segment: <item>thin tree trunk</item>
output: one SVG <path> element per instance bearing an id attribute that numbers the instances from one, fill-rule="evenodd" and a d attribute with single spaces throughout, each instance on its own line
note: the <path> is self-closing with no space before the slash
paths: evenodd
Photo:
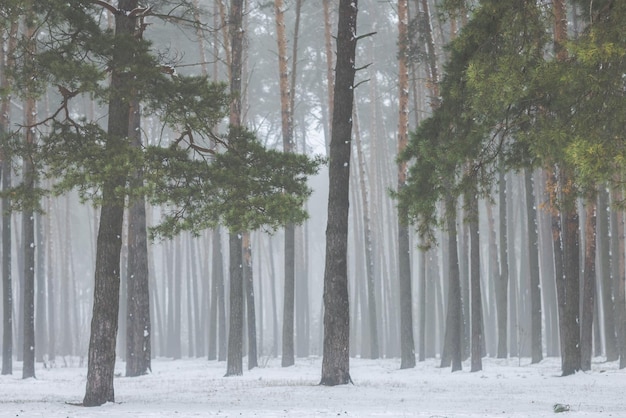
<path id="1" fill-rule="evenodd" d="M 541 298 L 541 288 L 540 281 L 537 222 L 535 196 L 531 169 L 526 168 L 524 172 L 524 179 L 526 199 L 527 228 L 528 232 L 528 252 L 530 280 L 531 316 L 531 364 L 539 363 L 543 358 L 542 347 L 542 321 Z"/>
<path id="2" fill-rule="evenodd" d="M 11 222 L 11 200 L 9 194 L 3 194 L 2 199 L 2 270 L 3 292 L 3 336 L 2 375 L 12 374 L 13 363 L 13 287 L 11 271 L 12 263 L 11 259 L 12 245 Z M 2 67 L 0 73 L 0 88 L 9 90 L 9 81 L 6 68 L 11 68 L 15 65 L 13 55 L 17 40 L 18 22 L 12 22 L 5 55 L 4 45 L 0 54 Z M 12 187 L 12 172 L 11 157 L 7 146 L 2 148 L 2 190 L 6 191 Z M 0 136 L 9 135 L 11 98 L 3 96 L 0 106 Z"/>
<path id="3" fill-rule="evenodd" d="M 347 253 L 350 163 L 352 127 L 352 112 L 354 96 L 355 61 L 358 0 L 340 0 L 339 9 L 339 20 L 337 36 L 337 61 L 335 77 L 332 129 L 332 137 L 330 147 L 328 216 L 326 235 L 326 257 L 324 279 L 324 332 L 322 374 L 320 385 L 348 384 L 351 380 L 349 370 L 349 304 L 347 274 Z"/>
<path id="4" fill-rule="evenodd" d="M 375 280 L 374 273 L 375 271 L 373 250 L 374 246 L 371 227 L 371 222 L 369 208 L 369 196 L 366 184 L 365 160 L 363 154 L 363 148 L 361 142 L 361 137 L 355 129 L 355 140 L 357 153 L 357 162 L 358 166 L 360 191 L 364 231 L 365 248 L 364 249 L 366 270 L 367 286 L 367 299 L 370 346 L 370 358 L 375 359 L 379 358 L 378 327 L 377 328 L 378 313 L 377 315 Z M 354 111 L 355 128 L 358 128 L 358 114 Z"/>
<path id="5" fill-rule="evenodd" d="M 35 247 L 34 212 L 32 208 L 26 208 L 22 214 L 23 275 L 23 333 L 23 367 L 22 378 L 35 377 Z M 34 187 L 34 166 L 30 155 L 26 155 L 23 160 L 23 181 L 25 189 L 32 191 Z M 36 116 L 36 105 L 35 100 L 30 98 L 26 100 L 24 109 L 26 125 L 30 126 L 34 125 Z M 29 154 L 35 144 L 34 129 L 26 127 L 25 142 Z M 29 27 L 27 36 L 30 40 L 33 29 Z"/>
<path id="6" fill-rule="evenodd" d="M 250 234 L 251 233 L 247 232 L 243 234 L 243 259 L 244 261 L 243 268 L 245 295 L 246 302 L 248 341 L 248 371 L 258 366 L 257 351 L 255 295 L 254 288 L 254 283 Z"/>
<path id="7" fill-rule="evenodd" d="M 478 209 L 478 200 L 476 196 L 467 196 L 470 201 L 468 206 L 470 211 L 469 215 L 470 219 L 469 223 L 470 237 L 470 287 L 471 309 L 471 371 L 474 372 L 482 370 L 482 355 L 484 344 L 482 303 L 481 280 L 480 257 L 480 249 Z"/>
<path id="8" fill-rule="evenodd" d="M 614 361 L 618 359 L 619 355 L 616 336 L 615 325 L 615 314 L 613 296 L 613 284 L 611 280 L 611 236 L 609 235 L 610 223 L 609 196 L 606 187 L 602 186 L 599 191 L 597 217 L 597 241 L 599 257 L 599 264 L 598 275 L 602 291 L 600 296 L 601 300 L 604 329 L 605 354 L 608 361 Z"/>
<path id="9" fill-rule="evenodd" d="M 620 357 L 620 362 L 619 366 L 621 370 L 626 367 L 626 308 L 625 289 L 626 269 L 625 248 L 626 240 L 625 235 L 626 231 L 624 214 L 623 210 L 615 210 L 615 243 L 614 247 L 615 266 L 613 279 L 615 292 L 614 298 L 615 302 L 617 340 Z M 623 199 L 623 192 L 619 186 L 613 190 L 613 202 L 621 202 Z"/>
<path id="10" fill-rule="evenodd" d="M 131 203 L 128 212 L 128 241 L 127 288 L 126 347 L 126 377 L 140 376 L 147 373 L 151 368 L 151 336 L 150 297 L 146 211 L 146 205 L 144 195 L 136 197 Z M 129 127 L 133 145 L 138 148 L 142 146 L 141 133 L 140 127 L 141 123 L 139 101 L 135 97 L 131 102 Z M 131 179 L 131 187 L 142 187 L 144 182 L 142 170 L 136 170 Z"/>
<path id="11" fill-rule="evenodd" d="M 400 309 L 401 369 L 411 368 L 415 367 L 415 348 L 413 334 L 412 301 L 412 287 L 411 283 L 409 234 L 407 213 L 401 210 L 398 214 L 398 253 L 400 304 Z M 406 148 L 408 141 L 409 112 L 408 108 L 409 94 L 408 63 L 408 0 L 398 0 L 398 46 L 399 50 L 398 57 L 399 74 L 398 79 L 399 101 L 398 144 L 398 154 Z M 398 167 L 398 191 L 405 187 L 407 167 L 406 163 L 401 163 Z"/>
<path id="12" fill-rule="evenodd" d="M 591 370 L 591 360 L 593 353 L 593 336 L 592 332 L 595 306 L 596 276 L 595 259 L 596 261 L 596 195 L 586 200 L 585 233 L 585 250 L 583 288 L 583 302 L 581 328 L 580 334 L 581 344 L 581 370 L 586 371 Z"/>

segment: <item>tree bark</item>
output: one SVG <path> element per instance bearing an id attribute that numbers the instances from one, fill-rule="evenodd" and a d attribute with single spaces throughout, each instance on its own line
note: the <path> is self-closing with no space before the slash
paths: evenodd
<path id="1" fill-rule="evenodd" d="M 528 238 L 528 250 L 530 285 L 531 313 L 531 364 L 539 363 L 543 358 L 542 347 L 542 321 L 541 298 L 541 290 L 539 264 L 539 255 L 537 226 L 536 203 L 531 169 L 526 168 L 524 171 L 524 180 L 526 199 L 526 207 Z"/>
<path id="2" fill-rule="evenodd" d="M 448 273 L 449 277 L 448 284 L 448 298 L 446 318 L 444 345 L 441 361 L 441 367 L 447 367 L 452 364 L 452 372 L 462 370 L 462 352 L 463 318 L 458 256 L 457 241 L 456 212 L 456 204 L 452 197 L 447 197 L 445 206 L 448 235 L 448 262 L 449 266 Z"/>
<path id="3" fill-rule="evenodd" d="M 563 307 L 562 312 L 563 316 L 560 318 L 562 355 L 562 372 L 564 376 L 573 374 L 580 369 L 580 348 L 579 305 L 580 301 L 579 232 L 579 219 L 576 207 L 572 201 L 566 201 L 573 196 L 564 196 L 562 200 L 564 207 L 562 214 L 563 223 L 562 228 L 563 260 L 563 283 L 561 287 L 562 294 L 558 301 Z M 562 169 L 559 178 L 560 190 L 566 190 L 570 186 L 570 176 Z"/>
<path id="4" fill-rule="evenodd" d="M 601 284 L 601 296 L 602 313 L 604 329 L 605 354 L 608 362 L 617 360 L 619 356 L 615 328 L 615 314 L 613 296 L 613 285 L 611 279 L 611 236 L 609 235 L 610 223 L 609 197 L 606 187 L 602 186 L 599 191 L 597 217 L 597 250 L 599 254 L 599 262 L 598 277 Z"/>
<path id="5" fill-rule="evenodd" d="M 127 278 L 126 377 L 133 377 L 146 374 L 151 368 L 151 332 L 149 272 L 146 219 L 146 208 L 145 199 L 142 195 L 132 198 L 128 214 L 128 251 Z M 130 134 L 134 146 L 140 148 L 142 144 L 140 129 L 140 112 L 139 103 L 136 98 L 131 101 L 130 118 Z M 131 187 L 138 188 L 143 186 L 143 174 L 141 170 L 137 170 L 131 180 Z"/>
<path id="6" fill-rule="evenodd" d="M 482 303 L 481 280 L 480 257 L 479 222 L 478 215 L 478 200 L 476 196 L 468 196 L 469 201 L 470 219 L 469 223 L 470 237 L 470 286 L 471 308 L 471 372 L 482 371 L 482 355 L 484 344 Z"/>
<path id="7" fill-rule="evenodd" d="M 335 76 L 332 134 L 330 149 L 328 217 L 326 233 L 326 255 L 323 298 L 324 302 L 324 332 L 322 374 L 320 385 L 337 385 L 351 382 L 349 370 L 349 304 L 347 274 L 347 255 L 350 163 L 352 122 L 352 112 L 354 96 L 355 61 L 358 0 L 340 0 L 339 9 L 339 20 L 337 36 L 337 62 Z"/>
<path id="8" fill-rule="evenodd" d="M 23 302 L 23 365 L 22 378 L 35 377 L 35 244 L 34 213 L 33 208 L 25 208 L 22 214 L 22 235 L 23 257 Z M 23 183 L 26 190 L 32 193 L 35 184 L 34 177 L 35 176 L 33 163 L 30 155 L 25 155 L 23 161 Z M 36 100 L 28 98 L 24 107 L 26 126 L 34 126 L 36 115 Z M 35 142 L 34 129 L 27 128 L 24 139 L 29 154 Z"/>
<path id="9" fill-rule="evenodd" d="M 242 362 L 243 346 L 243 320 L 244 308 L 243 285 L 243 264 L 233 263 L 234 260 L 243 260 L 242 234 L 231 232 L 229 236 L 230 268 L 230 320 L 228 342 L 228 346 L 227 369 L 226 376 L 238 376 L 243 374 Z"/>
<path id="10" fill-rule="evenodd" d="M 115 360 L 115 351 L 118 323 L 120 276 L 120 259 L 124 198 L 118 191 L 126 186 L 126 175 L 118 174 L 105 181 L 102 188 L 102 204 L 97 241 L 93 313 L 92 317 L 88 359 L 88 367 L 86 393 L 82 404 L 86 406 L 98 406 L 108 402 L 114 402 L 114 389 L 113 384 Z M 114 47 L 111 68 L 111 95 L 109 103 L 108 138 L 106 145 L 106 153 L 122 148 L 119 144 L 127 138 L 129 133 L 130 105 L 123 92 L 130 91 L 128 85 L 133 76 L 125 72 L 132 62 L 132 52 L 119 47 Z M 136 19 L 123 12 L 115 15 L 115 36 L 132 36 L 136 26 Z M 119 10 L 130 11 L 138 6 L 138 0 L 119 0 Z"/>
<path id="11" fill-rule="evenodd" d="M 617 209 L 615 213 L 614 229 L 615 233 L 614 258 L 616 258 L 614 262 L 615 267 L 613 276 L 615 293 L 614 297 L 615 303 L 617 341 L 620 358 L 620 362 L 619 366 L 621 370 L 626 367 L 626 306 L 625 291 L 626 269 L 625 248 L 626 242 L 625 231 L 626 231 L 624 214 L 623 210 Z M 623 193 L 619 185 L 613 191 L 613 202 L 621 202 L 623 199 Z"/>
<path id="12" fill-rule="evenodd" d="M 248 341 L 248 371 L 258 366 L 257 351 L 256 313 L 255 304 L 254 279 L 253 274 L 252 256 L 250 232 L 244 233 L 242 242 L 243 246 L 243 258 L 244 262 L 243 267 L 244 283 L 246 304 Z"/>
<path id="13" fill-rule="evenodd" d="M 400 301 L 400 323 L 401 369 L 411 368 L 415 367 L 415 349 L 413 331 L 412 304 L 412 286 L 411 281 L 409 232 L 408 227 L 408 216 L 406 212 L 398 211 L 398 262 Z M 398 141 L 398 153 L 402 152 L 408 144 L 408 128 L 409 122 L 408 117 L 409 113 L 408 106 L 409 97 L 408 60 L 408 0 L 398 0 L 398 64 L 399 68 L 398 83 L 399 98 Z M 402 189 L 406 184 L 407 164 L 402 162 L 398 167 L 398 190 Z"/>
<path id="14" fill-rule="evenodd" d="M 585 235 L 584 276 L 583 279 L 583 302 L 581 328 L 580 334 L 581 344 L 581 370 L 586 371 L 591 370 L 591 360 L 593 353 L 593 336 L 592 332 L 595 307 L 596 277 L 596 270 L 595 266 L 596 254 L 596 197 L 594 196 L 586 200 Z"/>
<path id="15" fill-rule="evenodd" d="M 243 264 L 242 231 L 231 231 L 229 239 L 230 303 L 230 318 L 228 342 L 227 371 L 225 376 L 242 375 L 243 325 L 243 311 L 244 307 L 243 292 Z M 230 49 L 231 56 L 230 61 L 230 89 L 232 97 L 230 105 L 230 114 L 229 123 L 233 129 L 241 126 L 242 63 L 243 59 L 243 0 L 231 0 L 230 7 L 229 29 Z"/>

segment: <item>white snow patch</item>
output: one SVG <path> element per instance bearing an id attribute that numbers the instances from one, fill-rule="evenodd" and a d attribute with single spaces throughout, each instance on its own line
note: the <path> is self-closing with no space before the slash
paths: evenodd
<path id="1" fill-rule="evenodd" d="M 239 377 L 224 377 L 227 363 L 197 359 L 170 360 L 161 358 L 152 361 L 152 374 L 133 378 L 119 377 L 115 379 L 116 402 L 93 408 L 70 405 L 81 402 L 84 395 L 87 371 L 85 366 L 44 368 L 40 362 L 36 364 L 37 379 L 22 380 L 22 362 L 14 363 L 13 375 L 0 376 L 2 405 L 0 417 L 30 416 L 49 417 L 171 417 L 216 416 L 297 417 L 338 416 L 361 417 L 376 416 L 399 417 L 554 417 L 553 407 L 556 403 L 570 406 L 570 414 L 577 417 L 622 416 L 626 408 L 626 370 L 619 370 L 617 362 L 606 363 L 600 358 L 594 359 L 591 372 L 560 378 L 560 358 L 549 358 L 536 365 L 530 365 L 530 359 L 483 359 L 483 372 L 469 373 L 470 362 L 463 363 L 463 371 L 452 373 L 449 368 L 439 369 L 439 360 L 431 359 L 420 363 L 413 369 L 399 370 L 400 359 L 368 360 L 350 358 L 350 371 L 354 384 L 334 387 L 319 386 L 321 371 L 321 358 L 297 359 L 294 367 L 280 368 L 280 359 L 261 357 L 259 362 L 266 366 L 248 371 L 244 363 L 244 375 Z M 118 361 L 115 375 L 124 377 L 125 363 Z"/>

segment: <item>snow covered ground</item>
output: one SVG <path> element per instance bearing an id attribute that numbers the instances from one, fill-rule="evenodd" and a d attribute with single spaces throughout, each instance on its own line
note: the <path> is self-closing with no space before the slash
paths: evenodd
<path id="1" fill-rule="evenodd" d="M 297 359 L 295 367 L 281 368 L 279 359 L 259 359 L 263 366 L 245 373 L 240 377 L 223 377 L 226 367 L 225 363 L 195 359 L 172 360 L 158 359 L 153 361 L 153 374 L 135 378 L 118 377 L 115 382 L 116 401 L 97 408 L 85 408 L 71 404 L 81 402 L 85 390 L 86 366 L 45 368 L 38 364 L 37 379 L 21 380 L 21 363 L 15 363 L 13 376 L 0 376 L 0 417 L 192 417 L 209 416 L 232 417 L 238 416 L 281 417 L 346 416 L 359 417 L 376 416 L 399 417 L 538 417 L 543 416 L 626 417 L 626 370 L 618 370 L 616 362 L 606 363 L 596 358 L 592 371 L 564 378 L 560 377 L 560 359 L 548 359 L 537 365 L 530 365 L 528 359 L 484 359 L 483 372 L 469 373 L 469 363 L 464 364 L 464 371 L 452 374 L 449 369 L 439 369 L 437 360 L 429 360 L 410 370 L 399 370 L 399 359 L 373 360 L 351 359 L 351 374 L 355 384 L 336 387 L 320 387 L 321 358 Z M 552 407 L 557 404 L 569 405 L 570 411 L 555 415 Z M 123 376 L 124 363 L 118 362 L 117 371 Z"/>

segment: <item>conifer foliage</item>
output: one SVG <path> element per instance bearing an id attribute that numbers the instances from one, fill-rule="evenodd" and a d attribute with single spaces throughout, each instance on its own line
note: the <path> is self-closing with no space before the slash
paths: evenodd
<path id="1" fill-rule="evenodd" d="M 183 230 L 199 231 L 222 223 L 232 231 L 251 230 L 266 227 L 273 230 L 287 222 L 300 223 L 306 218 L 303 202 L 311 193 L 306 183 L 307 176 L 316 173 L 321 160 L 268 150 L 250 132 L 237 126 L 218 134 L 218 126 L 227 117 L 230 97 L 224 84 L 210 82 L 206 77 L 177 75 L 167 57 L 143 36 L 151 20 L 161 19 L 184 26 L 188 4 L 171 4 L 158 1 L 140 4 L 137 0 L 60 2 L 43 0 L 32 3 L 38 26 L 36 52 L 16 64 L 13 74 L 17 93 L 34 92 L 41 94 L 49 88 L 56 89 L 59 106 L 27 128 L 38 134 L 40 142 L 24 147 L 6 135 L 2 138 L 18 153 L 29 152 L 29 161 L 33 162 L 33 185 L 38 178 L 48 177 L 52 183 L 50 190 L 29 191 L 20 185 L 13 192 L 22 208 L 36 208 L 41 192 L 62 193 L 75 188 L 84 200 L 93 202 L 101 207 L 97 241 L 93 314 L 89 347 L 87 387 L 83 405 L 95 406 L 115 400 L 113 387 L 120 279 L 120 257 L 123 215 L 128 201 L 140 196 L 169 208 L 153 233 L 168 237 Z M 149 145 L 137 146 L 131 115 L 139 104 L 144 115 L 156 117 L 171 132 L 179 132 L 177 137 L 150 138 Z M 105 123 L 78 111 L 75 104 L 82 99 L 93 99 L 109 112 Z M 113 28 L 106 27 L 107 16 L 113 16 Z M 134 181 L 137 171 L 142 171 L 143 182 Z M 22 6 L 29 2 L 16 2 Z"/>

